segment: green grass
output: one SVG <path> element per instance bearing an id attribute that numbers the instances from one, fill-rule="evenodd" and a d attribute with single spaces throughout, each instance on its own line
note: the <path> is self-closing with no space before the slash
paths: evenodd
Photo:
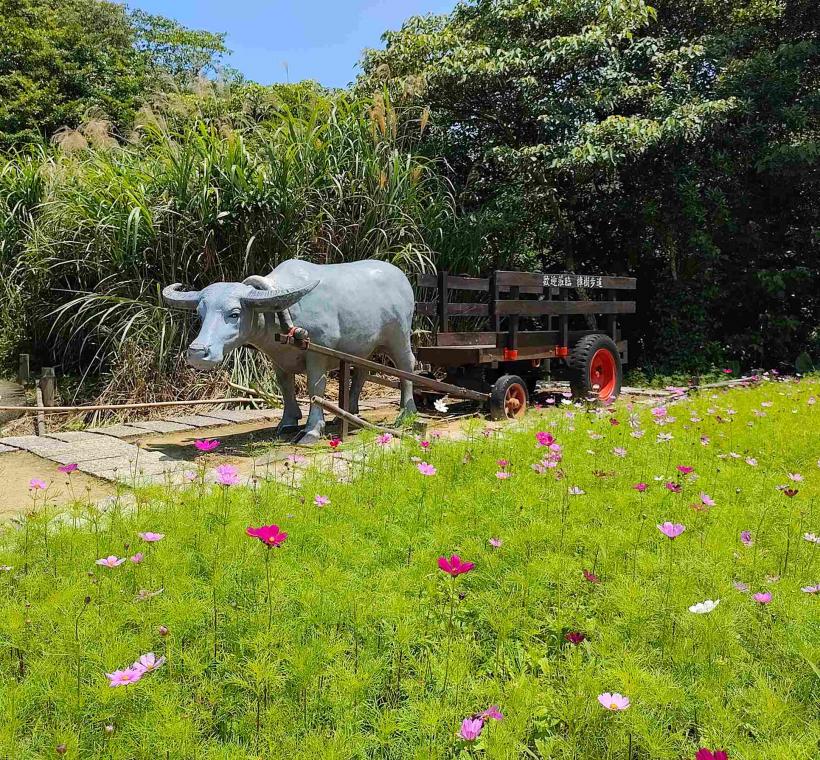
<path id="1" fill-rule="evenodd" d="M 731 760 L 812 759 L 819 755 L 820 597 L 800 590 L 820 582 L 820 547 L 801 538 L 805 532 L 818 533 L 820 382 L 804 379 L 704 395 L 668 407 L 676 422 L 658 427 L 646 405 L 629 410 L 624 402 L 602 413 L 567 407 L 531 413 L 524 422 L 487 437 L 477 422 L 464 442 L 437 442 L 425 453 L 410 439 L 381 450 L 370 440 L 365 472 L 351 484 L 338 483 L 321 469 L 311 470 L 297 493 L 264 482 L 257 488 L 140 490 L 135 510 L 114 507 L 104 515 L 78 503 L 75 514 L 93 522 L 51 521 L 43 508 L 0 537 L 0 563 L 14 568 L 0 574 L 0 756 L 18 759 L 50 757 L 63 742 L 70 758 L 449 758 L 468 754 L 493 758 L 629 758 L 664 760 L 692 758 L 699 747 L 726 748 Z M 105 675 L 152 650 L 168 662 L 130 687 L 111 688 Z M 455 738 L 462 720 L 495 704 L 504 714 L 470 747 Z M 551 431 L 564 448 L 560 467 L 540 476 L 530 468 L 543 454 L 534 441 L 538 430 Z M 290 536 L 281 548 L 269 551 L 244 528 L 277 522 Z M 476 564 L 472 571 L 453 580 L 437 568 L 437 557 L 454 553 Z M 630 709 L 613 714 L 600 707 L 596 696 L 610 690 L 630 697 Z M 131 555 L 138 549 L 147 555 L 141 566 L 97 567 L 97 557 Z M 655 526 L 666 519 L 686 524 L 684 534 L 671 543 Z M 712 614 L 695 615 L 687 608 L 706 599 L 722 600 Z M 410 459 L 417 455 L 434 464 L 438 474 L 425 478 Z M 167 534 L 162 541 L 147 546 L 136 535 L 145 529 Z M 510 460 L 511 479 L 496 479 L 499 458 Z M 717 506 L 696 512 L 701 491 L 711 495 Z M 147 601 L 134 601 L 139 588 L 165 591 Z M 580 647 L 564 641 L 568 630 L 587 634 Z M 750 594 L 770 590 L 771 605 L 756 604 Z M 695 467 L 696 481 L 678 475 L 678 464 Z M 630 412 L 647 433 L 633 439 Z M 738 533 L 751 530 L 754 546 L 743 546 Z M 684 483 L 680 494 L 665 489 L 666 480 Z M 789 483 L 799 491 L 790 498 L 776 488 Z M 313 506 L 317 493 L 331 498 L 328 507 Z M 584 568 L 601 577 L 598 585 L 584 580 Z M 638 480 L 650 484 L 644 495 L 632 489 Z M 657 433 L 672 433 L 672 441 L 657 444 Z M 734 589 L 734 581 L 749 583 L 749 594 Z M 789 482 L 787 473 L 802 473 L 804 482 Z M 492 536 L 504 540 L 499 550 L 487 544 Z"/>

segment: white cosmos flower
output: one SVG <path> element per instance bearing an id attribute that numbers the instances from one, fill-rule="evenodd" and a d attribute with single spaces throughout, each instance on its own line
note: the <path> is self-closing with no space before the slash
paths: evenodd
<path id="1" fill-rule="evenodd" d="M 448 410 L 448 405 L 441 399 L 436 399 L 434 402 L 434 408 L 438 411 L 445 414 Z"/>
<path id="2" fill-rule="evenodd" d="M 712 600 L 708 599 L 703 602 L 695 604 L 689 607 L 690 612 L 698 614 L 705 614 L 714 610 L 720 602 L 720 600 Z"/>

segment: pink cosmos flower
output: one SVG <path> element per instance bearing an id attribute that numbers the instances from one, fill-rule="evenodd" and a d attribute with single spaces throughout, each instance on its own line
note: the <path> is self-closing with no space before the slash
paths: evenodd
<path id="1" fill-rule="evenodd" d="M 743 582 L 737 581 L 732 584 L 736 590 L 740 592 L 748 592 L 749 588 L 748 584 Z"/>
<path id="2" fill-rule="evenodd" d="M 694 467 L 681 465 L 676 466 L 677 471 L 684 475 L 690 474 L 694 471 Z"/>
<path id="3" fill-rule="evenodd" d="M 301 455 L 297 454 L 291 454 L 286 457 L 286 461 L 291 464 L 303 464 L 307 462 L 307 458 Z"/>
<path id="4" fill-rule="evenodd" d="M 820 593 L 820 584 L 817 585 L 801 587 L 801 591 L 808 594 L 813 594 Z"/>
<path id="5" fill-rule="evenodd" d="M 333 437 L 328 442 L 329 446 L 334 449 L 335 449 L 340 445 L 341 441 L 339 438 Z"/>
<path id="6" fill-rule="evenodd" d="M 478 716 L 484 720 L 491 719 L 498 721 L 502 721 L 504 717 L 497 705 L 491 705 Z"/>
<path id="7" fill-rule="evenodd" d="M 811 543 L 820 544 L 820 536 L 810 532 L 806 532 L 803 536 L 804 540 L 805 540 Z"/>
<path id="8" fill-rule="evenodd" d="M 614 455 L 622 458 L 627 456 L 627 450 L 621 447 L 617 447 L 612 450 L 612 452 Z"/>
<path id="9" fill-rule="evenodd" d="M 376 436 L 376 443 L 381 446 L 385 446 L 391 443 L 393 438 L 392 434 L 388 433 L 384 433 Z"/>
<path id="10" fill-rule="evenodd" d="M 131 668 L 140 670 L 144 673 L 152 672 L 162 666 L 166 661 L 166 657 L 164 656 L 157 658 L 153 652 L 149 652 L 140 656 L 139 660 L 132 664 Z"/>
<path id="11" fill-rule="evenodd" d="M 105 673 L 109 680 L 109 686 L 112 687 L 126 686 L 138 682 L 141 678 L 144 671 L 131 667 L 124 669 L 116 670 L 112 673 Z"/>
<path id="12" fill-rule="evenodd" d="M 165 536 L 165 534 L 156 533 L 154 532 L 147 531 L 138 533 L 138 535 L 143 541 L 151 543 L 161 541 Z"/>
<path id="13" fill-rule="evenodd" d="M 751 533 L 749 530 L 743 530 L 740 534 L 740 539 L 743 544 L 748 547 L 753 545 L 753 541 Z"/>
<path id="14" fill-rule="evenodd" d="M 78 469 L 78 463 L 70 463 L 63 465 L 57 467 L 58 471 L 65 474 L 70 474 Z"/>
<path id="15" fill-rule="evenodd" d="M 463 561 L 459 556 L 454 554 L 449 558 L 442 556 L 438 558 L 438 565 L 441 570 L 455 578 L 459 575 L 471 571 L 474 567 L 476 563 Z"/>
<path id="16" fill-rule="evenodd" d="M 41 490 L 45 490 L 48 488 L 48 484 L 44 481 L 40 479 L 36 478 L 32 478 L 29 482 L 29 489 L 34 491 Z"/>
<path id="17" fill-rule="evenodd" d="M 716 502 L 707 494 L 701 491 L 700 495 L 700 499 L 702 504 L 707 507 L 711 507 L 715 506 Z"/>
<path id="18" fill-rule="evenodd" d="M 209 452 L 215 450 L 220 444 L 220 440 L 210 439 L 204 440 L 195 440 L 193 445 L 198 451 L 203 452 Z"/>
<path id="19" fill-rule="evenodd" d="M 642 493 L 646 491 L 648 487 L 647 483 L 641 482 L 634 484 L 633 489 L 635 490 Z"/>
<path id="20" fill-rule="evenodd" d="M 589 582 L 594 584 L 598 584 L 601 582 L 599 577 L 590 571 L 585 568 L 582 572 L 585 579 Z"/>
<path id="21" fill-rule="evenodd" d="M 501 547 L 503 543 L 502 539 L 498 538 L 490 538 L 488 542 L 492 547 L 497 549 Z"/>
<path id="22" fill-rule="evenodd" d="M 665 535 L 671 540 L 673 540 L 685 531 L 685 525 L 667 521 L 657 526 L 658 530 Z"/>
<path id="23" fill-rule="evenodd" d="M 665 406 L 659 406 L 651 409 L 651 414 L 652 412 L 653 417 L 660 419 L 666 416 L 668 412 Z"/>
<path id="24" fill-rule="evenodd" d="M 769 592 L 758 592 L 751 597 L 757 602 L 761 604 L 769 604 L 772 599 L 772 594 Z"/>
<path id="25" fill-rule="evenodd" d="M 573 631 L 567 632 L 564 636 L 565 640 L 574 645 L 578 645 L 586 639 L 586 635 L 580 632 Z"/>
<path id="26" fill-rule="evenodd" d="M 420 443 L 421 448 L 425 449 L 429 448 L 431 444 L 430 441 L 426 440 L 421 440 Z"/>
<path id="27" fill-rule="evenodd" d="M 724 750 L 716 750 L 712 751 L 706 748 L 700 748 L 696 754 L 695 760 L 728 760 L 728 753 Z"/>
<path id="28" fill-rule="evenodd" d="M 603 693 L 598 696 L 598 700 L 601 705 L 608 710 L 613 711 L 621 711 L 630 707 L 630 699 L 618 693 Z"/>
<path id="29" fill-rule="evenodd" d="M 261 526 L 257 528 L 249 527 L 246 530 L 247 535 L 258 538 L 262 542 L 269 547 L 278 547 L 282 545 L 289 535 L 285 532 L 282 532 L 278 525 L 269 525 L 267 526 Z"/>
<path id="30" fill-rule="evenodd" d="M 581 488 L 577 486 L 574 486 L 569 488 L 568 493 L 571 495 L 578 496 L 583 495 L 586 493 Z"/>
<path id="31" fill-rule="evenodd" d="M 326 506 L 331 503 L 329 497 L 321 495 L 316 495 L 314 499 L 314 504 L 318 507 L 322 507 Z"/>
<path id="32" fill-rule="evenodd" d="M 141 552 L 137 552 L 136 554 L 130 557 L 130 561 L 134 564 L 140 564 L 144 559 L 144 554 Z"/>
<path id="33" fill-rule="evenodd" d="M 748 457 L 744 460 L 748 465 L 754 467 L 758 465 L 758 461 L 756 458 L 752 457 Z"/>
<path id="34" fill-rule="evenodd" d="M 512 473 L 503 470 L 496 473 L 496 478 L 501 480 L 506 479 L 508 479 L 512 477 Z"/>
<path id="35" fill-rule="evenodd" d="M 701 445 L 706 446 L 708 446 L 710 442 L 710 438 L 709 437 L 704 435 L 700 437 L 700 441 Z"/>
<path id="36" fill-rule="evenodd" d="M 216 481 L 219 485 L 226 486 L 236 485 L 240 483 L 240 477 L 237 468 L 229 464 L 224 464 L 215 468 L 216 477 Z"/>
<path id="37" fill-rule="evenodd" d="M 437 469 L 431 464 L 422 461 L 417 464 L 417 468 L 419 472 L 423 475 L 428 476 L 433 476 L 437 473 Z"/>
<path id="38" fill-rule="evenodd" d="M 788 478 L 794 482 L 801 482 L 805 479 L 804 478 L 801 474 L 797 473 L 788 473 Z"/>
<path id="39" fill-rule="evenodd" d="M 733 370 L 730 368 L 725 368 L 721 371 L 725 374 L 732 374 Z"/>
<path id="40" fill-rule="evenodd" d="M 555 442 L 554 436 L 548 432 L 540 431 L 535 434 L 535 435 L 538 446 L 545 447 L 550 445 Z"/>
<path id="41" fill-rule="evenodd" d="M 670 491 L 674 493 L 679 493 L 683 490 L 679 483 L 669 481 L 671 482 L 666 482 L 665 487 Z"/>
<path id="42" fill-rule="evenodd" d="M 105 558 L 97 559 L 95 563 L 98 565 L 107 567 L 112 568 L 120 565 L 125 562 L 125 558 L 118 558 L 114 555 L 111 555 Z"/>
<path id="43" fill-rule="evenodd" d="M 480 736 L 484 724 L 482 718 L 465 718 L 462 722 L 460 729 L 458 733 L 458 738 L 468 742 L 473 742 Z"/>
<path id="44" fill-rule="evenodd" d="M 509 465 L 510 464 L 508 460 L 504 459 L 501 459 L 497 460 L 497 465 L 498 465 L 501 470 L 506 469 Z"/>

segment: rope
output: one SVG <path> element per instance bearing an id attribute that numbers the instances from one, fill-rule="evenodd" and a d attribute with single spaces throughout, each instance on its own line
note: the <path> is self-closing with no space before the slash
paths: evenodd
<path id="1" fill-rule="evenodd" d="M 149 402 L 126 404 L 112 404 L 81 406 L 27 407 L 21 406 L 0 406 L 0 411 L 14 411 L 26 414 L 49 414 L 75 412 L 83 412 L 117 410 L 154 408 L 180 406 L 213 405 L 228 403 L 258 403 L 258 399 L 239 397 L 193 400 Z"/>

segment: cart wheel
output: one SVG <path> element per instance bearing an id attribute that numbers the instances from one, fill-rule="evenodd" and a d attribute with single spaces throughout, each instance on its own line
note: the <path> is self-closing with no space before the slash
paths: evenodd
<path id="1" fill-rule="evenodd" d="M 503 375 L 492 385 L 490 401 L 490 416 L 495 420 L 520 418 L 525 414 L 528 401 L 528 394 L 525 382 L 521 377 L 514 375 Z"/>
<path id="2" fill-rule="evenodd" d="M 570 384 L 573 396 L 580 399 L 595 399 L 603 401 L 619 396 L 622 380 L 622 365 L 617 347 L 611 338 L 603 334 L 591 334 L 581 338 L 574 346 L 567 360 L 567 364 L 570 370 Z"/>

